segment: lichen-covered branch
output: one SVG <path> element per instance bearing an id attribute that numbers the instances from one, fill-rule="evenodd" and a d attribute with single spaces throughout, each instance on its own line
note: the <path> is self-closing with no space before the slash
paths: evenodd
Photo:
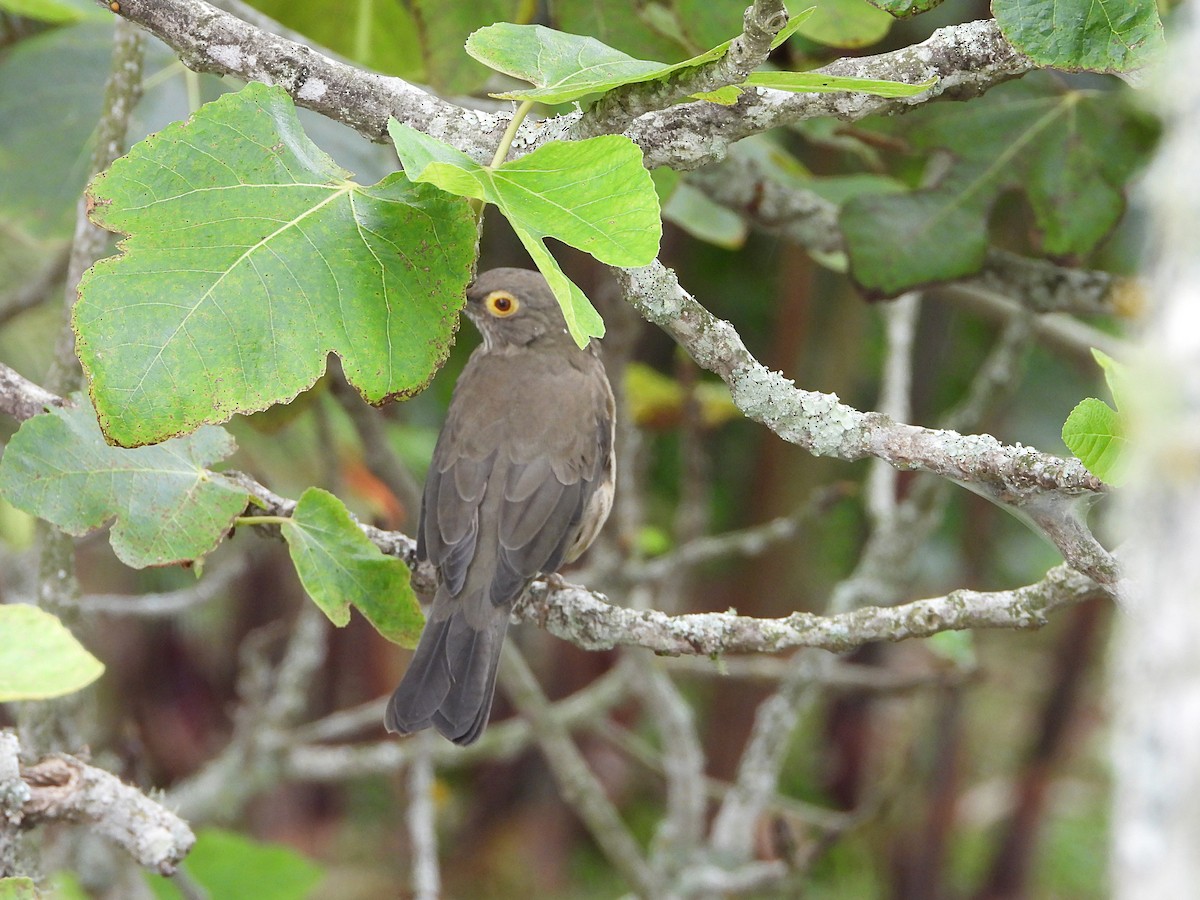
<path id="1" fill-rule="evenodd" d="M 192 831 L 182 819 L 135 788 L 125 784 L 112 774 L 66 754 L 49 755 L 32 765 L 20 766 L 18 739 L 9 732 L 0 733 L 0 829 L 29 828 L 44 824 L 65 822 L 84 824 L 123 847 L 140 865 L 164 875 L 170 875 L 196 842 Z"/>
<path id="2" fill-rule="evenodd" d="M 599 650 L 621 645 L 641 646 L 662 654 L 707 655 L 729 653 L 775 652 L 798 647 L 811 647 L 841 653 L 875 641 L 895 641 L 929 636 L 943 631 L 976 628 L 1034 629 L 1045 625 L 1051 612 L 1096 596 L 1108 596 L 1108 590 L 1065 564 L 1051 569 L 1042 581 L 1010 591 L 990 592 L 958 590 L 942 597 L 920 600 L 893 607 L 866 607 L 831 616 L 799 612 L 778 619 L 761 619 L 728 612 L 669 616 L 656 610 L 634 610 L 609 604 L 603 596 L 571 584 L 553 591 L 543 582 L 536 582 L 515 610 L 518 617 L 538 624 L 552 633 L 586 649 Z"/>
<path id="3" fill-rule="evenodd" d="M 593 104 L 570 130 L 570 137 L 580 139 L 601 134 L 620 133 L 635 119 L 649 112 L 664 109 L 689 96 L 715 91 L 729 85 L 740 84 L 767 59 L 773 39 L 788 22 L 788 12 L 782 0 L 756 0 L 745 10 L 743 33 L 733 40 L 725 53 L 717 59 L 694 68 L 682 70 L 663 80 L 632 84 L 610 92 Z"/>
<path id="4" fill-rule="evenodd" d="M 965 99 L 982 93 L 994 86 L 1033 70 L 1036 66 L 1008 43 L 992 19 L 939 28 L 925 42 L 874 56 L 841 59 L 814 71 L 824 74 L 918 83 L 936 77 L 939 81 L 927 91 L 909 98 L 885 98 L 858 93 L 792 93 L 763 89 L 744 92 L 736 103 L 727 107 L 703 101 L 680 105 L 639 117 L 625 133 L 642 147 L 648 167 L 667 165 L 679 170 L 695 169 L 725 159 L 730 145 L 746 137 L 800 121 L 828 115 L 852 122 L 873 114 L 900 111 L 942 96 Z"/>
<path id="5" fill-rule="evenodd" d="M 489 162 L 511 116 L 464 109 L 402 80 L 357 69 L 288 39 L 266 32 L 201 0 L 122 0 L 118 13 L 170 45 L 190 69 L 282 86 L 298 104 L 341 122 L 376 142 L 387 142 L 387 121 L 391 116 L 452 145 L 481 162 Z M 1035 67 L 1005 40 L 992 19 L 941 28 L 921 44 L 870 57 L 841 59 L 817 71 L 827 74 L 918 82 L 937 76 L 938 84 L 913 98 L 890 99 L 854 93 L 800 94 L 761 89 L 743 92 L 737 104 L 727 106 L 699 101 L 641 115 L 624 132 L 643 148 L 648 168 L 665 165 L 690 170 L 723 159 L 732 142 L 779 126 L 821 116 L 856 120 L 875 113 L 901 110 L 943 95 L 967 98 Z M 514 156 L 526 153 L 551 140 L 570 136 L 580 114 L 574 113 L 523 126 L 513 144 Z"/>
<path id="6" fill-rule="evenodd" d="M 369 72 L 330 58 L 305 45 L 264 31 L 201 0 L 121 0 L 118 14 L 159 38 L 175 50 L 184 64 L 195 71 L 223 75 L 283 87 L 297 103 L 353 128 L 374 142 L 387 142 L 387 121 L 391 115 L 474 156 L 481 162 L 489 161 L 510 118 L 469 110 L 448 102 L 401 79 Z M 108 8 L 110 3 L 97 1 L 100 6 Z"/>
<path id="7" fill-rule="evenodd" d="M 898 423 L 879 413 L 865 413 L 839 402 L 836 396 L 798 389 L 792 381 L 760 364 L 749 352 L 733 325 L 712 315 L 680 286 L 673 272 L 657 262 L 641 269 L 613 269 L 627 299 L 648 319 L 672 335 L 700 365 L 720 376 L 729 386 L 734 403 L 750 418 L 762 423 L 784 439 L 818 455 L 853 460 L 876 456 L 901 469 L 917 469 L 952 479 L 1025 517 L 1049 537 L 1073 566 L 1101 583 L 1112 584 L 1119 578 L 1114 560 L 1084 526 L 1077 500 L 1105 493 L 1106 487 L 1076 460 L 1064 460 L 1027 447 L 1005 445 L 989 435 L 968 435 Z"/>

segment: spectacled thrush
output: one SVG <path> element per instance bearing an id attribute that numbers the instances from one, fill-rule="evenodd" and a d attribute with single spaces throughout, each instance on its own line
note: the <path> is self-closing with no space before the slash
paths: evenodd
<path id="1" fill-rule="evenodd" d="M 425 483 L 417 541 L 418 558 L 430 560 L 437 572 L 437 587 L 424 630 L 408 669 L 388 705 L 384 723 L 389 731 L 406 734 L 432 727 L 456 744 L 468 745 L 480 737 L 490 714 L 498 664 L 512 606 L 539 573 L 552 573 L 581 554 L 593 541 L 610 512 L 615 484 L 613 447 L 614 399 L 595 342 L 581 350 L 569 334 L 561 309 L 540 272 L 501 267 L 481 274 L 467 292 L 466 313 L 484 337 L 458 379 Z"/>

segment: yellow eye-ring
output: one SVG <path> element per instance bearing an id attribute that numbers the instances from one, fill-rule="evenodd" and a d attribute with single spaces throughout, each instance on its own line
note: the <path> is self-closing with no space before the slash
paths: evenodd
<path id="1" fill-rule="evenodd" d="M 517 298 L 506 291 L 498 290 L 488 294 L 484 300 L 484 304 L 489 313 L 497 317 L 509 317 L 518 311 L 520 304 Z"/>

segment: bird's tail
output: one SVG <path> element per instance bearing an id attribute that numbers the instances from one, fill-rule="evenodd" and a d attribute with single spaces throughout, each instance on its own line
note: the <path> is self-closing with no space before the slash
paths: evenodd
<path id="1" fill-rule="evenodd" d="M 454 743 L 464 745 L 472 743 L 480 736 L 490 715 L 498 663 L 509 621 L 509 605 L 495 606 L 484 596 L 453 598 L 439 588 L 415 654 L 400 684 L 390 699 L 385 716 L 385 725 L 389 731 L 406 735 L 432 726 Z"/>

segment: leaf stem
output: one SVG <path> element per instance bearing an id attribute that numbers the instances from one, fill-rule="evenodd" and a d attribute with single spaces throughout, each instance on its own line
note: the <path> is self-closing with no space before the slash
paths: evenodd
<path id="1" fill-rule="evenodd" d="M 262 515 L 258 516 L 239 516 L 233 521 L 237 525 L 282 525 L 291 521 L 290 517 L 267 515 Z"/>
<path id="2" fill-rule="evenodd" d="M 528 100 L 522 102 L 517 108 L 500 141 L 491 163 L 487 168 L 494 169 L 500 166 L 505 160 L 519 128 L 536 101 Z M 471 198 L 469 203 L 477 218 L 481 215 L 485 201 L 478 198 Z"/>
<path id="3" fill-rule="evenodd" d="M 489 168 L 497 168 L 505 161 L 519 127 L 534 105 L 535 101 L 531 100 L 525 100 L 518 106 L 500 142 Z"/>

